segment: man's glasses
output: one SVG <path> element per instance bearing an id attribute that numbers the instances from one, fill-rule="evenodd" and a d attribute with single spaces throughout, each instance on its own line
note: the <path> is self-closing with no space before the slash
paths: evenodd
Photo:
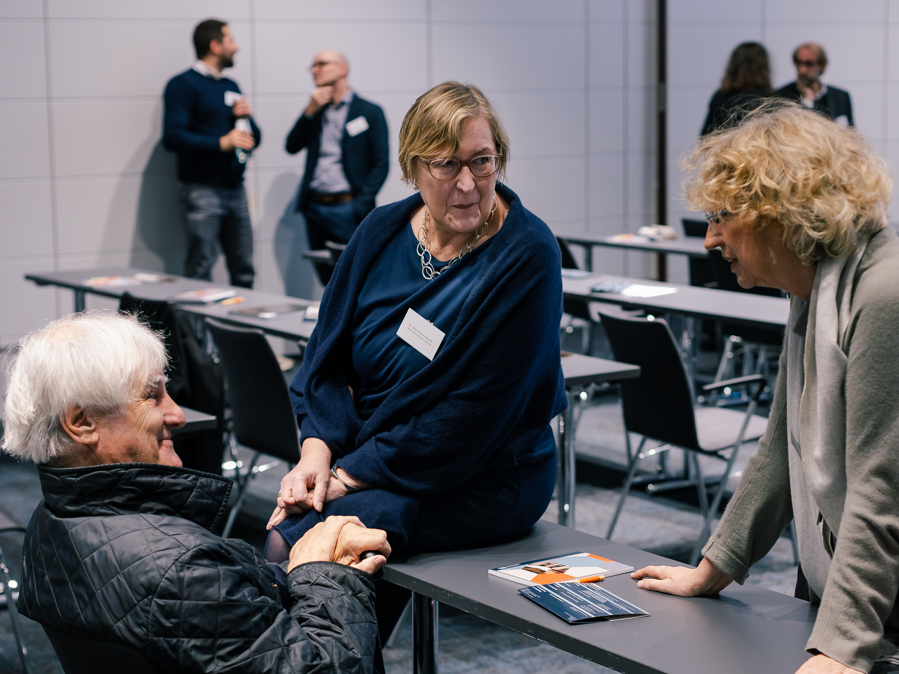
<path id="1" fill-rule="evenodd" d="M 727 213 L 727 209 L 723 209 L 717 212 L 705 211 L 704 216 L 709 226 L 716 235 L 720 236 L 721 232 L 719 228 L 722 221 L 722 219 Z M 719 227 L 716 227 L 717 224 Z"/>
<path id="2" fill-rule="evenodd" d="M 330 64 L 337 63 L 336 61 L 318 61 L 311 64 L 309 71 L 313 71 L 316 69 L 321 68 L 325 66 Z"/>
<path id="3" fill-rule="evenodd" d="M 820 61 L 802 60 L 795 60 L 794 63 L 796 67 L 802 66 L 807 68 L 811 68 L 816 67 L 820 65 Z"/>
<path id="4" fill-rule="evenodd" d="M 467 161 L 461 161 L 454 159 L 439 159 L 427 160 L 422 158 L 418 159 L 426 164 L 431 175 L 435 178 L 441 180 L 449 180 L 455 178 L 460 172 L 463 166 L 467 166 L 474 177 L 487 177 L 496 173 L 499 167 L 499 161 L 500 155 L 490 154 L 488 155 L 481 155 Z"/>

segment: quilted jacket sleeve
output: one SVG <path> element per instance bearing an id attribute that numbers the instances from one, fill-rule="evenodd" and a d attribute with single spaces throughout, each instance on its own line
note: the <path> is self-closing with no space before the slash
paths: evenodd
<path id="1" fill-rule="evenodd" d="M 243 564 L 224 544 L 208 544 L 193 548 L 179 558 L 165 574 L 148 612 L 148 642 L 146 655 L 160 666 L 186 672 L 256 672 L 277 673 L 374 672 L 378 635 L 373 602 L 375 589 L 369 575 L 341 565 L 321 562 L 304 564 L 294 569 L 288 577 L 292 605 L 288 611 L 281 605 L 272 589 L 272 579 L 253 564 Z"/>

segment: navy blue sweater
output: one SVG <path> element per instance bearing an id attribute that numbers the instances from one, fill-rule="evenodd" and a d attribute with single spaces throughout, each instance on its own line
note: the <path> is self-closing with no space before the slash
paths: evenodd
<path id="1" fill-rule="evenodd" d="M 304 355 L 302 366 L 291 386 L 291 399 L 304 437 L 318 437 L 328 444 L 337 463 L 357 479 L 397 493 L 421 497 L 457 489 L 481 471 L 501 471 L 534 460 L 551 420 L 567 405 L 560 359 L 559 326 L 562 296 L 559 247 L 546 224 L 524 208 L 514 192 L 498 183 L 497 192 L 511 206 L 503 226 L 482 254 L 482 272 L 462 307 L 457 322 L 430 363 L 394 389 L 368 420 L 360 418 L 348 387 L 356 384 L 351 361 L 352 329 L 357 297 L 375 258 L 422 203 L 420 194 L 373 211 L 361 224 L 338 263 L 322 301 L 320 317 Z"/>
<path id="2" fill-rule="evenodd" d="M 217 80 L 190 69 L 170 79 L 165 89 L 164 98 L 163 145 L 177 155 L 178 179 L 183 182 L 210 185 L 226 188 L 235 188 L 241 185 L 245 166 L 238 161 L 233 151 L 222 152 L 219 139 L 234 129 L 235 119 L 231 107 L 225 103 L 226 92 L 240 93 L 240 88 L 233 80 L 223 77 Z M 261 139 L 261 131 L 251 118 L 250 123 L 258 146 Z"/>

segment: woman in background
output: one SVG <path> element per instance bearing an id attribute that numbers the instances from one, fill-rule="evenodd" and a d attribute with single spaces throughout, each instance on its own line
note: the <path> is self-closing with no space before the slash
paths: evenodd
<path id="1" fill-rule="evenodd" d="M 739 44 L 732 52 L 719 90 L 715 92 L 709 104 L 709 110 L 701 132 L 703 136 L 740 120 L 746 112 L 756 106 L 765 98 L 772 96 L 769 59 L 766 49 L 756 41 Z"/>

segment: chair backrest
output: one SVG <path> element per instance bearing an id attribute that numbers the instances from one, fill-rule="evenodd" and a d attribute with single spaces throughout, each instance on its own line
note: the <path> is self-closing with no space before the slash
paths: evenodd
<path id="1" fill-rule="evenodd" d="M 177 311 L 169 302 L 136 298 L 126 292 L 122 296 L 119 306 L 120 311 L 137 314 L 144 318 L 154 330 L 162 331 L 165 336 L 166 349 L 170 357 L 169 381 L 166 386 L 169 394 L 176 403 L 215 416 L 217 420 L 216 429 L 184 435 L 177 440 L 177 451 L 186 467 L 221 474 L 224 426 L 224 376 L 220 366 L 208 352 L 205 331 L 192 315 Z"/>
<path id="2" fill-rule="evenodd" d="M 580 269 L 570 248 L 564 238 L 556 237 L 557 244 L 559 245 L 561 257 L 561 265 L 563 269 Z"/>
<path id="3" fill-rule="evenodd" d="M 140 651 L 123 644 L 112 643 L 70 634 L 42 624 L 42 626 L 59 660 L 65 674 L 119 674 L 123 672 L 130 674 L 165 674 L 165 670 L 153 664 Z"/>
<path id="4" fill-rule="evenodd" d="M 297 422 L 290 403 L 288 389 L 277 360 L 262 331 L 232 327 L 208 318 L 207 324 L 219 353 L 227 383 L 227 396 L 231 406 L 234 433 L 239 444 L 295 464 L 300 458 Z"/>
<path id="5" fill-rule="evenodd" d="M 609 340 L 616 361 L 640 366 L 641 370 L 640 378 L 626 380 L 620 383 L 626 428 L 632 432 L 686 448 L 700 450 L 697 436 L 692 388 L 677 345 L 669 326 L 664 319 L 637 318 L 614 313 L 608 308 L 600 308 L 595 304 L 591 307 L 600 320 Z"/>
<path id="6" fill-rule="evenodd" d="M 587 306 L 588 302 L 582 299 L 565 296 L 563 296 L 563 312 L 576 318 L 588 321 L 590 320 L 589 312 Z M 579 269 L 579 266 L 566 241 L 562 238 L 556 236 L 556 240 L 560 250 L 562 269 Z"/>
<path id="7" fill-rule="evenodd" d="M 707 259 L 690 256 L 688 264 L 689 266 L 690 286 L 705 287 L 712 283 L 714 280 L 710 263 Z M 701 238 L 705 238 L 708 225 L 705 220 L 697 220 L 684 218 L 682 221 L 685 237 Z"/>

